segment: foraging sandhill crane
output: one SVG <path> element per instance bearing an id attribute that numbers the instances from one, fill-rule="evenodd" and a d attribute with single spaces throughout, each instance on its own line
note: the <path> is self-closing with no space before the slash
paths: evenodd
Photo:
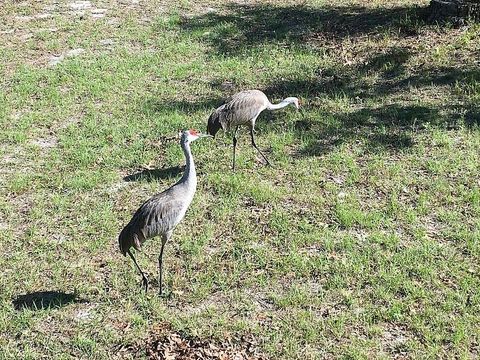
<path id="1" fill-rule="evenodd" d="M 186 166 L 184 174 L 178 182 L 168 189 L 152 197 L 143 204 L 136 212 L 130 221 L 121 232 L 119 236 L 119 247 L 124 256 L 129 255 L 142 276 L 142 281 L 146 292 L 148 289 L 148 281 L 144 273 L 140 268 L 130 249 L 132 247 L 139 251 L 142 244 L 148 239 L 160 235 L 162 238 L 160 253 L 158 259 L 160 296 L 162 293 L 162 260 L 164 247 L 166 243 L 170 238 L 176 225 L 183 219 L 188 208 L 193 199 L 196 190 L 197 180 L 194 162 L 190 148 L 190 143 L 200 138 L 212 136 L 198 133 L 194 130 L 186 130 L 181 134 L 180 144 L 184 152 L 186 160 Z"/>
<path id="2" fill-rule="evenodd" d="M 269 161 L 256 145 L 254 137 L 256 119 L 263 110 L 277 110 L 292 104 L 298 109 L 300 105 L 299 99 L 295 97 L 288 97 L 277 104 L 272 104 L 261 90 L 246 90 L 235 94 L 230 98 L 226 100 L 224 104 L 215 110 L 208 119 L 207 132 L 214 137 L 221 127 L 225 132 L 234 129 L 233 138 L 233 163 L 232 168 L 235 172 L 235 155 L 237 140 L 237 134 L 239 126 L 245 125 L 249 127 L 252 145 L 262 156 L 268 165 L 270 165 Z"/>

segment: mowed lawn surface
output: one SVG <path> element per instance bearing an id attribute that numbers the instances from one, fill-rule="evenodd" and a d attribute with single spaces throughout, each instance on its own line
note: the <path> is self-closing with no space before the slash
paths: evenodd
<path id="1" fill-rule="evenodd" d="M 0 9 L 0 311 L 0 359 L 73 358 L 99 359 L 143 356 L 142 345 L 161 327 L 202 339 L 255 339 L 259 350 L 271 359 L 372 358 L 476 358 L 480 356 L 480 26 L 440 26 L 423 22 L 421 9 L 428 1 L 251 1 L 131 1 L 53 2 L 7 1 Z M 290 108 L 259 116 L 257 142 L 274 165 L 267 168 L 250 146 L 247 130 L 240 133 L 236 174 L 231 174 L 231 138 L 224 135 L 192 144 L 198 175 L 198 191 L 186 217 L 166 247 L 164 276 L 168 297 L 156 297 L 159 239 L 149 240 L 137 258 L 152 282 L 149 294 L 143 294 L 133 262 L 119 254 L 117 235 L 143 200 L 173 184 L 183 171 L 184 158 L 176 137 L 179 129 L 196 128 L 205 131 L 208 114 L 226 97 L 241 89 L 261 88 L 274 103 L 289 95 L 302 98 L 304 114 Z"/>

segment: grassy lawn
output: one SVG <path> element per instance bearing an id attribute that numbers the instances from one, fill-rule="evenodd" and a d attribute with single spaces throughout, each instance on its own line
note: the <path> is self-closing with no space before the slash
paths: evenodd
<path id="1" fill-rule="evenodd" d="M 480 350 L 480 25 L 457 27 L 424 23 L 421 10 L 429 1 L 398 0 L 212 1 L 123 1 L 62 2 L 45 0 L 32 2 L 8 1 L 0 9 L 0 210 L 0 359 L 75 358 L 143 358 L 151 341 L 171 331 L 196 340 L 242 343 L 242 338 L 254 339 L 256 349 L 270 359 L 479 358 Z M 235 90 L 261 88 L 274 103 L 288 96 L 299 96 L 304 103 L 304 114 L 289 108 L 259 116 L 257 142 L 274 165 L 266 168 L 250 145 L 247 130 L 240 131 L 236 174 L 231 174 L 231 138 L 226 135 L 192 144 L 199 177 L 197 194 L 185 218 L 166 247 L 164 277 L 169 297 L 157 297 L 157 258 L 161 240 L 149 240 L 137 258 L 153 283 L 148 294 L 143 293 L 133 263 L 118 252 L 118 234 L 142 201 L 173 184 L 183 170 L 183 154 L 175 138 L 179 129 L 196 128 L 205 131 L 208 114 Z"/>

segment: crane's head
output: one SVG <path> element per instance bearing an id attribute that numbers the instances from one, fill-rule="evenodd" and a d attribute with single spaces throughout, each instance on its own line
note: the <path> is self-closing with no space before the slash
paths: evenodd
<path id="1" fill-rule="evenodd" d="M 287 102 L 294 105 L 297 109 L 300 109 L 300 100 L 296 97 L 288 97 L 283 100 L 283 102 Z"/>
<path id="2" fill-rule="evenodd" d="M 213 137 L 210 135 L 202 134 L 193 129 L 189 129 L 191 130 L 184 130 L 181 134 L 181 142 L 184 143 L 190 143 L 200 138 L 209 137 Z"/>

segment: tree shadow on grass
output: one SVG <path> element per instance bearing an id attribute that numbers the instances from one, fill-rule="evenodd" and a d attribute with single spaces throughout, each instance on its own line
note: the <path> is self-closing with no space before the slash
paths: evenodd
<path id="1" fill-rule="evenodd" d="M 480 82 L 480 69 L 471 67 L 470 68 L 452 67 L 441 67 L 439 68 L 425 69 L 420 73 L 409 76 L 403 79 L 396 79 L 398 80 L 390 85 L 388 92 L 395 92 L 400 90 L 403 88 L 412 86 L 415 87 L 421 87 L 433 85 L 442 86 L 446 86 L 463 85 L 471 88 Z"/>
<path id="2" fill-rule="evenodd" d="M 297 5 L 281 6 L 258 4 L 250 5 L 233 3 L 217 10 L 196 16 L 184 18 L 180 26 L 184 31 L 201 36 L 210 43 L 217 53 L 233 55 L 242 53 L 257 46 L 268 43 L 285 43 L 303 46 L 316 41 L 321 42 L 330 39 L 340 39 L 348 37 L 357 37 L 373 33 L 392 32 L 405 36 L 416 35 L 416 28 L 410 24 L 421 21 L 424 14 L 425 9 L 420 7 L 393 7 L 335 6 L 313 7 L 305 5 Z"/>
<path id="3" fill-rule="evenodd" d="M 185 166 L 172 166 L 172 167 L 160 169 L 145 169 L 133 174 L 124 177 L 123 180 L 127 182 L 138 181 L 145 181 L 149 182 L 154 181 L 160 179 L 171 179 L 175 178 L 184 171 Z"/>
<path id="4" fill-rule="evenodd" d="M 465 121 L 468 126 L 474 128 L 480 128 L 480 104 L 475 107 L 472 106 L 472 107 L 468 109 L 465 115 Z"/>
<path id="5" fill-rule="evenodd" d="M 395 104 L 374 108 L 361 109 L 350 113 L 336 114 L 325 114 L 329 118 L 336 120 L 325 125 L 318 123 L 315 119 L 307 118 L 296 122 L 294 126 L 296 136 L 305 140 L 305 146 L 298 152 L 296 156 L 317 156 L 325 154 L 344 143 L 356 139 L 365 141 L 368 151 L 393 150 L 399 150 L 411 147 L 415 144 L 412 136 L 413 132 L 424 126 L 426 122 L 438 117 L 438 111 L 429 107 L 416 105 L 412 106 L 403 106 Z"/>
<path id="6" fill-rule="evenodd" d="M 365 58 L 363 63 L 352 65 L 339 64 L 328 67 L 319 68 L 313 76 L 303 77 L 295 73 L 290 76 L 286 76 L 279 80 L 274 80 L 263 90 L 269 96 L 275 97 L 292 96 L 302 96 L 306 98 L 345 96 L 351 99 L 362 98 L 373 100 L 390 95 L 405 93 L 413 88 L 418 89 L 428 87 L 438 87 L 440 91 L 445 91 L 453 93 L 452 99 L 459 94 L 458 90 L 463 91 L 470 89 L 474 90 L 480 82 L 480 68 L 474 66 L 442 67 L 433 67 L 423 66 L 419 69 L 407 70 L 405 65 L 414 54 L 414 50 L 400 46 L 383 49 L 381 54 L 374 54 Z M 471 105 L 467 102 L 467 108 Z"/>
<path id="7" fill-rule="evenodd" d="M 316 132 L 320 146 L 312 144 L 303 154 L 320 154 L 348 139 L 358 137 L 367 139 L 371 148 L 405 148 L 413 145 L 412 132 L 423 129 L 428 125 L 447 128 L 457 128 L 462 124 L 474 128 L 480 124 L 479 107 L 475 102 L 474 95 L 468 95 L 469 89 L 476 89 L 480 80 L 480 70 L 476 68 L 453 68 L 449 67 L 425 69 L 422 73 L 404 75 L 402 68 L 409 55 L 400 49 L 391 53 L 393 57 L 375 56 L 373 61 L 368 61 L 368 66 L 361 65 L 336 72 L 332 69 L 323 69 L 321 76 L 307 79 L 284 79 L 272 83 L 265 91 L 276 96 L 280 94 L 300 94 L 311 101 L 306 107 L 307 113 L 311 107 L 317 106 L 321 109 L 324 102 L 344 98 L 348 101 L 350 108 L 353 102 L 358 109 L 354 112 L 330 111 L 323 111 L 323 117 L 329 118 L 333 125 L 325 126 L 322 131 Z M 449 100 L 443 103 L 436 101 L 412 102 L 407 99 L 393 104 L 379 106 L 366 104 L 377 99 L 383 102 L 386 96 L 399 95 L 400 99 L 409 93 L 410 89 L 420 90 L 424 88 L 435 91 L 434 98 L 441 96 Z M 362 72 L 381 69 L 385 77 L 377 76 L 374 84 L 363 83 Z M 296 133 L 302 136 L 315 126 L 314 118 L 308 123 L 304 119 L 294 126 Z"/>
<path id="8" fill-rule="evenodd" d="M 177 112 L 188 114 L 211 109 L 220 105 L 218 99 L 206 99 L 198 101 L 179 100 L 157 99 L 147 99 L 143 105 L 143 111 L 149 113 L 164 113 L 169 114 Z"/>
<path id="9" fill-rule="evenodd" d="M 59 308 L 67 305 L 71 303 L 82 303 L 87 302 L 87 300 L 79 299 L 76 293 L 68 293 L 56 291 L 41 291 L 39 292 L 35 292 L 19 295 L 12 301 L 13 307 L 18 311 L 25 309 L 35 310 L 50 309 Z"/>
<path id="10" fill-rule="evenodd" d="M 319 124 L 317 119 L 304 118 L 293 125 L 295 134 L 306 140 L 306 146 L 300 153 L 304 155 L 319 155 L 346 141 L 364 140 L 370 150 L 391 149 L 404 149 L 414 145 L 414 132 L 429 125 L 451 127 L 457 127 L 460 120 L 472 127 L 478 125 L 478 107 L 471 96 L 463 92 L 469 88 L 475 89 L 480 80 L 480 70 L 475 67 L 437 67 L 426 64 L 414 65 L 409 60 L 422 49 L 416 46 L 419 27 L 426 24 L 423 19 L 425 8 L 410 6 L 391 7 L 333 6 L 312 7 L 303 5 L 287 6 L 229 4 L 215 12 L 184 18 L 180 25 L 182 30 L 211 44 L 212 53 L 230 57 L 242 55 L 271 42 L 279 46 L 290 46 L 315 48 L 322 52 L 330 45 L 332 56 L 337 56 L 339 61 L 307 75 L 295 72 L 273 81 L 262 89 L 272 101 L 289 96 L 298 96 L 307 101 L 306 112 L 328 117 L 328 124 Z M 393 46 L 354 49 L 356 42 L 352 40 L 352 61 L 345 60 L 338 49 L 341 40 L 375 36 L 381 37 L 386 34 L 399 38 L 413 37 L 415 41 Z M 210 83 L 212 87 L 222 91 L 237 91 L 237 85 L 219 77 Z M 346 104 L 345 110 L 320 110 L 324 104 L 333 103 L 343 107 L 343 100 Z M 281 116 L 280 112 L 262 114 L 258 121 L 264 122 Z M 412 89 L 417 92 L 428 88 L 422 101 L 409 95 Z M 320 111 L 310 112 L 308 107 L 318 106 Z M 218 106 L 222 102 L 214 101 L 211 108 Z M 271 126 L 264 126 L 266 132 L 270 131 Z M 352 113 L 346 109 L 356 108 Z M 442 98 L 447 100 L 443 103 L 438 100 Z"/>
<path id="11" fill-rule="evenodd" d="M 280 98 L 287 96 L 296 96 L 306 99 L 319 97 L 323 98 L 328 97 L 333 98 L 337 96 L 352 98 L 367 98 L 371 100 L 388 94 L 395 91 L 401 91 L 403 87 L 410 86 L 410 83 L 398 84 L 399 80 L 405 78 L 406 69 L 405 64 L 413 54 L 411 50 L 404 47 L 393 47 L 382 50 L 383 52 L 366 58 L 364 62 L 354 65 L 337 64 L 332 66 L 319 68 L 314 74 L 307 77 L 302 77 L 298 74 L 294 74 L 290 77 L 286 76 L 280 80 L 273 81 L 263 90 L 269 97 Z"/>
<path id="12" fill-rule="evenodd" d="M 130 175 L 124 176 L 123 180 L 127 182 L 134 181 L 145 181 L 149 182 L 161 179 L 171 179 L 175 178 L 185 170 L 185 166 L 180 166 L 172 166 L 167 168 L 159 169 L 145 169 Z"/>

